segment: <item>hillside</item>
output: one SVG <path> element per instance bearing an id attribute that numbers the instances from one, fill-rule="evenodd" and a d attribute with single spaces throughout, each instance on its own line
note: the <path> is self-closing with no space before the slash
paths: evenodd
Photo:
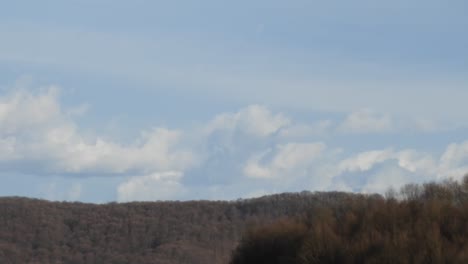
<path id="1" fill-rule="evenodd" d="M 94 204 L 55 202 L 15 197 L 0 198 L 0 263 L 191 263 L 195 264 L 218 263 L 228 263 L 231 255 L 247 226 L 256 226 L 272 222 L 278 218 L 300 216 L 319 207 L 338 207 L 348 200 L 360 199 L 366 196 L 334 192 L 328 193 L 315 193 L 304 192 L 280 194 L 253 199 L 232 201 L 149 202 Z"/>
<path id="2" fill-rule="evenodd" d="M 468 264 L 468 175 L 461 183 L 449 180 L 441 183 L 428 183 L 421 185 L 410 184 L 401 189 L 400 192 L 389 192 L 385 199 L 366 199 L 345 201 L 345 205 L 340 208 L 323 207 L 304 217 L 283 219 L 274 223 L 250 229 L 244 234 L 232 257 L 231 264 L 255 264 L 259 263 L 278 264 L 357 264 L 365 263 L 386 264 L 430 264 L 441 264 L 445 263 L 458 264 Z"/>
<path id="3" fill-rule="evenodd" d="M 441 183 L 411 184 L 405 186 L 399 191 L 389 191 L 386 196 L 355 194 L 336 192 L 318 192 L 286 193 L 245 200 L 227 201 L 149 202 L 94 204 L 55 202 L 15 197 L 0 198 L 0 263 L 160 263 L 164 264 L 181 263 L 195 264 L 218 263 L 246 264 L 263 263 L 307 264 L 312 263 L 468 263 L 468 175 L 461 182 L 447 181 Z"/>

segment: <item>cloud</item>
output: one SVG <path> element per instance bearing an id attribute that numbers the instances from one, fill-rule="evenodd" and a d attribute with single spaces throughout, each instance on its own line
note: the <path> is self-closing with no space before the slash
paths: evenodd
<path id="1" fill-rule="evenodd" d="M 207 126 L 206 130 L 208 133 L 212 133 L 216 131 L 235 131 L 258 137 L 264 137 L 275 133 L 280 129 L 290 124 L 291 122 L 287 117 L 282 114 L 272 114 L 268 108 L 260 105 L 251 105 L 235 113 L 226 113 L 216 116 Z"/>
<path id="2" fill-rule="evenodd" d="M 338 149 L 327 149 L 324 143 L 289 143 L 261 152 L 250 157 L 243 168 L 244 175 L 253 179 L 264 179 L 269 181 L 266 185 L 273 186 L 281 185 L 285 188 L 290 187 L 296 190 L 337 190 L 371 192 L 383 192 L 390 186 L 399 187 L 410 182 L 419 182 L 436 179 L 439 170 L 439 166 L 431 154 L 409 149 L 398 151 L 387 149 L 367 151 L 356 153 L 343 157 L 343 152 Z"/>
<path id="3" fill-rule="evenodd" d="M 426 153 L 414 150 L 404 150 L 396 153 L 396 158 L 400 167 L 405 169 L 413 173 L 417 173 L 425 175 L 431 175 L 435 173 L 438 169 L 438 165 L 436 160 L 434 159 L 433 155 Z"/>
<path id="4" fill-rule="evenodd" d="M 74 116 L 82 116 L 88 112 L 90 107 L 90 105 L 88 104 L 82 104 L 78 106 L 70 109 L 68 111 L 68 115 L 73 117 Z"/>
<path id="5" fill-rule="evenodd" d="M 339 179 L 344 177 L 348 179 L 348 185 L 359 186 L 358 191 L 373 192 L 382 192 L 391 186 L 398 188 L 407 183 L 431 181 L 450 178 L 459 179 L 468 172 L 468 142 L 465 141 L 459 144 L 454 143 L 449 145 L 443 153 L 437 158 L 432 154 L 412 149 L 407 149 L 399 151 L 395 151 L 390 149 L 361 152 L 342 160 L 339 164 L 338 169 L 333 177 Z M 350 173 L 355 176 L 345 176 Z"/>
<path id="6" fill-rule="evenodd" d="M 412 149 L 408 149 L 400 151 L 395 151 L 391 149 L 386 149 L 382 150 L 377 150 L 361 152 L 354 155 L 341 161 L 338 166 L 339 170 L 339 173 L 352 172 L 365 172 L 371 170 L 376 166 L 391 160 L 395 161 L 395 164 L 409 172 L 430 175 L 435 175 L 438 170 L 438 166 L 432 155 L 422 152 L 417 151 Z"/>
<path id="7" fill-rule="evenodd" d="M 318 157 L 326 147 L 323 143 L 290 143 L 286 144 L 281 144 L 276 146 L 274 150 L 269 150 L 259 154 L 253 155 L 247 162 L 243 170 L 246 176 L 254 178 L 273 178 L 282 176 L 285 177 L 292 177 L 294 173 L 299 173 L 303 174 L 314 159 Z"/>
<path id="8" fill-rule="evenodd" d="M 310 124 L 294 124 L 287 126 L 280 130 L 279 136 L 286 138 L 300 138 L 314 136 L 322 136 L 329 132 L 333 124 L 332 120 L 321 120 L 317 122 Z"/>
<path id="9" fill-rule="evenodd" d="M 380 163 L 389 159 L 393 158 L 395 156 L 391 150 L 376 150 L 374 151 L 369 151 L 360 153 L 353 157 L 344 160 L 340 162 L 338 166 L 341 171 L 347 171 L 351 172 L 360 171 L 365 171 L 369 170 L 376 164 Z"/>
<path id="10" fill-rule="evenodd" d="M 399 188 L 408 183 L 413 183 L 415 179 L 413 175 L 406 170 L 398 166 L 383 166 L 374 173 L 368 177 L 367 181 L 361 187 L 359 191 L 366 193 L 379 193 L 384 194 L 391 187 L 395 188 Z"/>
<path id="11" fill-rule="evenodd" d="M 85 141 L 73 131 L 51 131 L 47 142 L 48 146 L 54 148 L 59 169 L 72 173 L 94 172 L 109 173 L 123 173 L 135 171 L 147 172 L 152 171 L 158 171 L 172 169 L 183 169 L 192 164 L 194 160 L 193 155 L 189 150 L 180 150 L 174 149 L 180 138 L 182 132 L 161 128 L 156 128 L 143 134 L 135 143 L 128 145 L 123 145 L 98 138 L 93 142 L 89 143 Z"/>
<path id="12" fill-rule="evenodd" d="M 468 173 L 468 141 L 465 141 L 461 143 L 453 143 L 448 146 L 445 151 L 442 155 L 440 159 L 440 166 L 438 176 L 440 178 L 451 177 L 455 178 L 459 178 Z"/>
<path id="13" fill-rule="evenodd" d="M 163 200 L 180 198 L 182 196 L 187 192 L 186 188 L 179 182 L 183 174 L 180 172 L 170 171 L 172 172 L 155 173 L 148 175 L 132 177 L 125 182 L 119 185 L 117 190 L 118 200 L 121 202 L 143 200 Z"/>
<path id="14" fill-rule="evenodd" d="M 453 177 L 460 177 L 468 171 L 468 142 L 452 143 L 441 153 L 429 153 L 416 149 L 379 148 L 357 152 L 342 145 L 330 147 L 335 142 L 326 142 L 331 138 L 340 140 L 344 128 L 353 133 L 380 133 L 391 130 L 399 134 L 398 125 L 389 116 L 376 114 L 367 110 L 350 113 L 341 125 L 335 126 L 336 120 L 321 119 L 304 123 L 300 123 L 282 113 L 278 113 L 260 105 L 251 105 L 231 113 L 222 113 L 198 127 L 189 127 L 184 130 L 156 127 L 144 130 L 129 143 L 106 139 L 105 135 L 92 135 L 83 133 L 73 118 L 86 113 L 88 106 L 71 109 L 62 107 L 59 100 L 61 89 L 50 87 L 33 92 L 22 89 L 16 89 L 0 97 L 0 167 L 3 171 L 32 175 L 60 175 L 55 177 L 77 177 L 111 176 L 127 177 L 125 181 L 112 185 L 120 201 L 167 199 L 237 197 L 258 193 L 309 190 L 326 190 L 381 191 L 388 185 L 398 186 L 411 181 L 416 182 Z M 75 185 L 61 189 L 53 183 L 41 187 L 43 196 L 52 199 L 76 200 L 82 197 L 82 184 L 78 181 Z"/>
<path id="15" fill-rule="evenodd" d="M 283 29 L 289 32 L 285 45 L 271 45 L 269 38 L 251 40 L 252 49 L 239 49 L 239 40 L 244 39 L 244 30 L 230 30 L 230 38 L 212 38 L 215 34 L 208 34 L 201 38 L 185 32 L 186 27 L 172 27 L 169 35 L 167 30 L 151 29 L 151 34 L 132 34 L 131 38 L 124 32 L 117 33 L 113 30 L 97 30 L 89 24 L 78 30 L 65 24 L 58 27 L 36 21 L 29 23 L 15 19 L 0 26 L 2 38 L 0 57 L 5 61 L 27 65 L 36 64 L 41 68 L 60 67 L 70 74 L 78 72 L 90 72 L 98 76 L 110 76 L 122 80 L 132 80 L 163 92 L 164 86 L 179 90 L 179 94 L 218 94 L 219 100 L 230 101 L 234 95 L 237 101 L 247 104 L 257 102 L 314 110 L 346 112 L 364 106 L 391 113 L 421 113 L 427 116 L 437 114 L 447 119 L 462 115 L 466 122 L 467 115 L 458 109 L 468 95 L 465 68 L 452 68 L 446 66 L 460 66 L 460 60 L 465 60 L 464 45 L 466 39 L 462 25 L 466 24 L 466 18 L 460 16 L 453 6 L 447 10 L 452 15 L 446 19 L 430 19 L 436 12 L 424 19 L 427 23 L 416 23 L 412 12 L 394 9 L 377 8 L 379 12 L 366 12 L 362 15 L 362 5 L 355 5 L 360 12 L 349 12 L 342 16 L 342 9 L 335 6 L 317 8 L 319 16 L 312 16 L 304 11 L 312 8 L 287 8 L 288 12 L 276 10 L 282 15 L 287 15 L 291 21 L 309 21 L 309 23 L 291 24 Z M 452 41 L 440 56 L 424 57 L 423 61 L 433 63 L 421 63 L 419 54 L 421 46 L 442 34 L 448 34 L 446 23 L 454 25 L 449 35 L 459 41 Z M 303 43 L 309 35 L 332 36 L 323 38 L 325 45 L 306 45 L 302 51 L 290 49 L 294 43 Z M 261 22 L 269 26 L 267 13 L 250 12 L 252 16 L 245 21 L 249 28 Z M 378 35 L 370 34 L 376 28 L 369 28 L 369 21 L 383 23 L 390 27 L 391 34 Z M 342 32 L 343 27 L 356 19 L 363 23 L 355 37 Z M 401 37 L 413 37 L 398 49 L 388 47 L 398 31 Z M 223 27 L 211 22 L 222 37 L 226 32 Z M 329 23 L 331 27 L 312 27 L 304 25 L 320 25 L 316 22 Z M 341 14 L 331 21 L 327 16 L 330 11 Z M 400 56 L 395 61 L 394 52 L 404 52 L 411 56 Z M 336 37 L 342 40 L 349 45 L 336 45 Z M 118 22 L 121 16 L 115 13 L 111 18 Z M 241 4 L 235 7 L 243 11 L 247 5 Z M 344 52 L 345 56 L 333 56 L 337 52 Z M 438 45 L 433 45 L 433 52 L 437 52 Z M 377 16 L 384 10 L 385 16 Z M 403 29 L 401 17 L 406 23 Z M 330 28 L 339 29 L 330 33 Z M 396 20 L 393 14 L 400 14 Z M 356 96 L 356 91 L 360 91 L 360 96 Z M 131 19 L 137 23 L 140 19 Z M 269 34 L 276 34 L 274 30 Z M 367 60 L 363 57 L 375 59 Z"/>
<path id="16" fill-rule="evenodd" d="M 98 137 L 91 138 L 80 134 L 77 126 L 61 108 L 58 99 L 58 88 L 52 87 L 35 94 L 24 90 L 16 90 L 10 94 L 0 98 L 0 166 L 19 172 L 31 171 L 36 174 L 48 174 L 52 173 L 89 175 L 104 174 L 147 173 L 156 171 L 177 170 L 184 169 L 194 164 L 196 160 L 190 150 L 182 148 L 178 145 L 183 132 L 176 130 L 171 130 L 164 128 L 154 128 L 148 131 L 143 131 L 140 137 L 130 144 L 123 144 Z"/>
<path id="17" fill-rule="evenodd" d="M 46 129 L 52 125 L 60 123 L 62 120 L 62 116 L 60 106 L 56 99 L 58 95 L 58 88 L 52 86 L 47 89 L 42 91 L 38 94 L 33 94 L 25 90 L 18 90 L 6 96 L 0 98 L 0 135 L 5 136 L 24 132 L 29 130 Z"/>
<path id="18" fill-rule="evenodd" d="M 340 131 L 346 133 L 379 133 L 392 131 L 393 127 L 393 121 L 389 115 L 380 115 L 376 113 L 369 109 L 364 109 L 350 113 L 344 121 L 339 128 Z"/>

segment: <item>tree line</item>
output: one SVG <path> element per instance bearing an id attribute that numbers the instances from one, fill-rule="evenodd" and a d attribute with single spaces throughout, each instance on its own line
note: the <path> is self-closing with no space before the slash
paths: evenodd
<path id="1" fill-rule="evenodd" d="M 0 263 L 75 263 L 158 263 L 165 264 L 182 263 L 199 264 L 297 263 L 468 263 L 467 233 L 468 227 L 468 176 L 462 182 L 448 181 L 440 183 L 410 184 L 397 191 L 390 190 L 384 196 L 375 194 L 357 194 L 338 192 L 317 192 L 285 193 L 250 199 L 231 201 L 145 202 L 94 204 L 57 202 L 17 197 L 0 197 Z"/>
<path id="2" fill-rule="evenodd" d="M 232 252 L 248 226 L 271 223 L 282 217 L 292 217 L 300 215 L 312 207 L 318 205 L 330 206 L 339 204 L 353 194 L 337 193 L 287 193 L 246 200 L 228 201 L 146 202 L 91 204 L 63 202 L 55 202 L 17 197 L 8 197 L 0 198 L 0 263 L 65 263 L 69 264 L 90 263 L 113 263 L 117 264 L 130 263 L 155 263 L 170 264 L 174 263 L 215 264 L 228 263 Z"/>
<path id="3" fill-rule="evenodd" d="M 468 263 L 468 175 L 460 182 L 449 180 L 440 183 L 408 184 L 398 191 L 390 190 L 383 196 L 364 197 L 360 196 L 350 196 L 337 207 L 321 206 L 308 211 L 307 215 L 299 217 L 286 217 L 269 225 L 257 226 L 246 231 L 231 259 L 231 264 L 267 263 L 272 264 L 353 263 Z"/>

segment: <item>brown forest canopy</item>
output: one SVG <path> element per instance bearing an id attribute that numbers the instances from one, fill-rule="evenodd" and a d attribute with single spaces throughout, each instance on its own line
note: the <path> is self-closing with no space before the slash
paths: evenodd
<path id="1" fill-rule="evenodd" d="M 369 195 L 334 192 L 317 192 L 287 193 L 246 200 L 231 201 L 149 202 L 94 204 L 55 202 L 14 197 L 0 198 L 0 263 L 215 263 L 340 263 L 344 255 L 346 260 L 365 260 L 369 263 L 386 263 L 377 261 L 382 256 L 393 256 L 389 263 L 397 257 L 414 256 L 415 260 L 447 260 L 451 263 L 466 259 L 468 223 L 468 179 L 463 184 L 450 181 L 440 184 L 408 185 L 399 193 L 389 191 L 387 199 L 379 195 Z M 266 261 L 254 258 L 271 257 Z M 259 241 L 263 246 L 259 248 Z"/>
<path id="2" fill-rule="evenodd" d="M 325 193 L 316 193 L 302 192 L 276 195 L 253 199 L 229 202 L 223 201 L 159 202 L 112 203 L 100 205 L 77 203 L 58 202 L 21 198 L 0 198 L 0 263 L 186 263 L 228 263 L 232 252 L 245 229 L 249 225 L 271 222 L 276 219 L 287 216 L 298 216 L 315 206 L 337 206 L 350 197 L 362 196 L 335 192 Z"/>
<path id="3" fill-rule="evenodd" d="M 399 193 L 390 192 L 386 199 L 350 199 L 344 202 L 341 207 L 331 208 L 326 206 L 315 210 L 305 217 L 284 219 L 270 225 L 254 228 L 246 232 L 233 256 L 231 264 L 277 263 L 300 264 L 325 263 L 443 263 L 468 263 L 468 176 L 460 184 L 453 181 L 447 181 L 441 184 L 431 183 L 420 186 L 413 184 L 403 187 Z"/>

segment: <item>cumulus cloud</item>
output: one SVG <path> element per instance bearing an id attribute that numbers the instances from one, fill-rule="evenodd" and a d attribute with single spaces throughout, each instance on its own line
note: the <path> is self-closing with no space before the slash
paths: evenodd
<path id="1" fill-rule="evenodd" d="M 321 120 L 317 122 L 310 124 L 293 124 L 282 129 L 279 133 L 280 136 L 286 138 L 300 138 L 314 136 L 321 136 L 329 132 L 332 126 L 333 122 L 330 120 Z"/>
<path id="2" fill-rule="evenodd" d="M 326 147 L 323 143 L 289 143 L 287 144 L 281 144 L 276 146 L 274 150 L 269 150 L 259 154 L 253 155 L 247 162 L 243 169 L 246 176 L 256 178 L 272 178 L 282 176 L 289 177 L 291 173 L 304 173 L 304 172 L 314 159 L 316 159 Z"/>
<path id="3" fill-rule="evenodd" d="M 2 136 L 13 135 L 30 130 L 47 129 L 62 122 L 62 116 L 60 106 L 56 99 L 59 91 L 57 87 L 49 87 L 48 89 L 43 91 L 38 94 L 33 94 L 25 90 L 19 90 L 0 98 L 0 132 Z"/>
<path id="4" fill-rule="evenodd" d="M 395 161 L 398 166 L 410 172 L 417 173 L 424 173 L 432 175 L 436 175 L 438 168 L 436 162 L 433 157 L 429 154 L 410 149 L 399 151 L 395 151 L 391 149 L 387 149 L 383 150 L 379 150 L 367 151 L 356 154 L 353 156 L 345 159 L 340 162 L 338 167 L 340 173 L 347 172 L 363 172 L 371 170 L 377 165 L 385 162 L 391 160 Z"/>
<path id="5" fill-rule="evenodd" d="M 383 192 L 391 186 L 398 187 L 410 182 L 419 182 L 437 179 L 438 174 L 441 170 L 441 164 L 430 154 L 411 149 L 407 149 L 396 151 L 392 149 L 385 149 L 359 152 L 343 157 L 343 153 L 335 149 L 327 149 L 324 143 L 292 143 L 279 145 L 272 149 L 261 152 L 250 157 L 243 168 L 244 175 L 252 178 L 269 180 L 269 184 L 273 181 L 282 182 L 286 179 L 289 185 L 295 185 L 299 188 L 315 190 L 338 190 L 372 192 Z M 459 170 L 461 168 L 454 166 Z"/>
<path id="6" fill-rule="evenodd" d="M 140 171 L 144 172 L 165 170 L 172 169 L 182 169 L 189 165 L 193 162 L 193 156 L 189 150 L 178 150 L 173 148 L 178 142 L 181 132 L 170 130 L 163 128 L 157 128 L 143 134 L 137 142 L 130 145 L 123 145 L 98 138 L 93 142 L 89 143 L 82 138 L 75 134 L 75 131 L 66 132 L 62 131 L 51 131 L 47 143 L 49 148 L 55 148 L 58 169 L 73 173 L 93 172 L 110 173 L 123 173 L 133 171 Z"/>
<path id="7" fill-rule="evenodd" d="M 374 173 L 368 177 L 367 181 L 361 186 L 359 191 L 366 193 L 379 193 L 384 194 L 391 187 L 396 188 L 400 188 L 405 184 L 414 182 L 414 175 L 413 175 L 403 168 L 398 166 L 393 166 L 383 166 Z"/>
<path id="8" fill-rule="evenodd" d="M 341 171 L 348 171 L 352 172 L 359 171 L 366 171 L 372 168 L 376 164 L 384 161 L 389 159 L 393 157 L 393 154 L 391 150 L 377 150 L 375 151 L 369 151 L 361 153 L 353 157 L 344 160 L 340 162 L 338 166 Z"/>
<path id="9" fill-rule="evenodd" d="M 393 130 L 393 121 L 389 115 L 380 115 L 376 113 L 369 109 L 363 109 L 350 113 L 338 129 L 342 132 L 349 133 L 370 133 L 387 132 Z"/>
<path id="10" fill-rule="evenodd" d="M 35 92 L 19 89 L 0 97 L 0 168 L 4 171 L 11 171 L 21 174 L 73 176 L 120 176 L 128 178 L 118 186 L 114 186 L 119 201 L 173 199 L 195 196 L 195 192 L 211 194 L 208 198 L 229 197 L 295 190 L 325 190 L 382 191 L 391 184 L 396 187 L 408 182 L 439 179 L 447 177 L 460 177 L 468 171 L 468 141 L 450 144 L 442 153 L 428 153 L 414 149 L 379 148 L 357 152 L 352 149 L 342 151 L 327 140 L 332 136 L 338 138 L 344 134 L 334 132 L 371 133 L 394 131 L 399 126 L 389 116 L 376 114 L 369 110 L 363 110 L 349 114 L 341 124 L 331 120 L 315 120 L 308 123 L 299 123 L 281 113 L 274 112 L 264 106 L 252 105 L 231 113 L 222 113 L 202 125 L 202 132 L 194 128 L 183 130 L 155 127 L 143 131 L 131 142 L 122 143 L 102 136 L 85 135 L 72 118 L 86 114 L 90 106 L 84 104 L 77 108 L 64 109 L 59 102 L 60 89 L 53 87 Z M 53 183 L 43 186 L 44 197 L 77 200 L 82 196 L 82 185 L 78 182 L 67 189 L 61 190 Z"/>
<path id="11" fill-rule="evenodd" d="M 147 175 L 132 177 L 125 182 L 119 185 L 117 190 L 118 192 L 118 200 L 122 202 L 142 200 L 163 200 L 179 198 L 188 191 L 186 189 L 180 182 L 182 176 L 182 172 L 170 171 L 172 172 L 155 173 Z"/>
<path id="12" fill-rule="evenodd" d="M 271 113 L 269 109 L 263 106 L 257 105 L 252 105 L 242 109 L 236 113 L 225 113 L 217 116 L 208 124 L 206 129 L 209 134 L 215 131 L 237 131 L 259 137 L 264 137 L 272 134 L 276 132 L 281 128 L 290 124 L 291 121 L 287 117 L 280 113 L 276 114 Z"/>
<path id="13" fill-rule="evenodd" d="M 61 108 L 58 99 L 58 89 L 52 87 L 36 94 L 22 90 L 16 91 L 0 99 L 0 164 L 18 172 L 28 169 L 33 170 L 35 174 L 63 173 L 82 174 L 111 174 L 160 171 L 184 169 L 194 163 L 194 157 L 190 150 L 181 148 L 178 143 L 183 132 L 176 130 L 171 130 L 164 128 L 156 128 L 143 132 L 139 138 L 130 144 L 123 144 L 106 140 L 100 137 L 91 138 L 81 135 L 76 125 Z"/>
<path id="14" fill-rule="evenodd" d="M 437 162 L 432 155 L 427 153 L 414 150 L 404 150 L 399 152 L 395 154 L 399 166 L 413 173 L 417 173 L 425 175 L 432 175 L 438 170 L 438 166 Z"/>
<path id="15" fill-rule="evenodd" d="M 223 113 L 219 114 L 201 126 L 203 132 L 198 134 L 196 140 L 199 146 L 197 154 L 202 157 L 204 170 L 198 173 L 198 181 L 202 181 L 221 183 L 232 182 L 242 174 L 241 167 L 246 158 L 271 147 L 277 140 L 281 131 L 291 125 L 293 121 L 281 113 L 273 112 L 265 106 L 257 105 L 251 105 L 230 113 Z M 189 173 L 188 177 L 192 177 Z M 258 171 L 257 174 L 262 172 Z"/>
<path id="16" fill-rule="evenodd" d="M 368 192 L 381 192 L 392 186 L 397 188 L 407 183 L 414 182 L 418 182 L 431 181 L 450 178 L 459 179 L 468 172 L 468 142 L 463 142 L 459 144 L 450 144 L 443 153 L 440 154 L 440 159 L 433 154 L 411 149 L 396 151 L 390 149 L 369 151 L 358 153 L 341 161 L 333 177 L 339 178 L 349 173 L 360 173 L 353 176 L 355 177 L 348 177 L 348 182 L 353 186 L 353 181 L 360 182 L 358 190 Z"/>
<path id="17" fill-rule="evenodd" d="M 459 178 L 468 173 L 468 140 L 458 144 L 457 143 L 453 143 L 449 145 L 443 154 L 440 159 L 440 166 L 438 176 L 439 178 L 448 177 Z"/>

